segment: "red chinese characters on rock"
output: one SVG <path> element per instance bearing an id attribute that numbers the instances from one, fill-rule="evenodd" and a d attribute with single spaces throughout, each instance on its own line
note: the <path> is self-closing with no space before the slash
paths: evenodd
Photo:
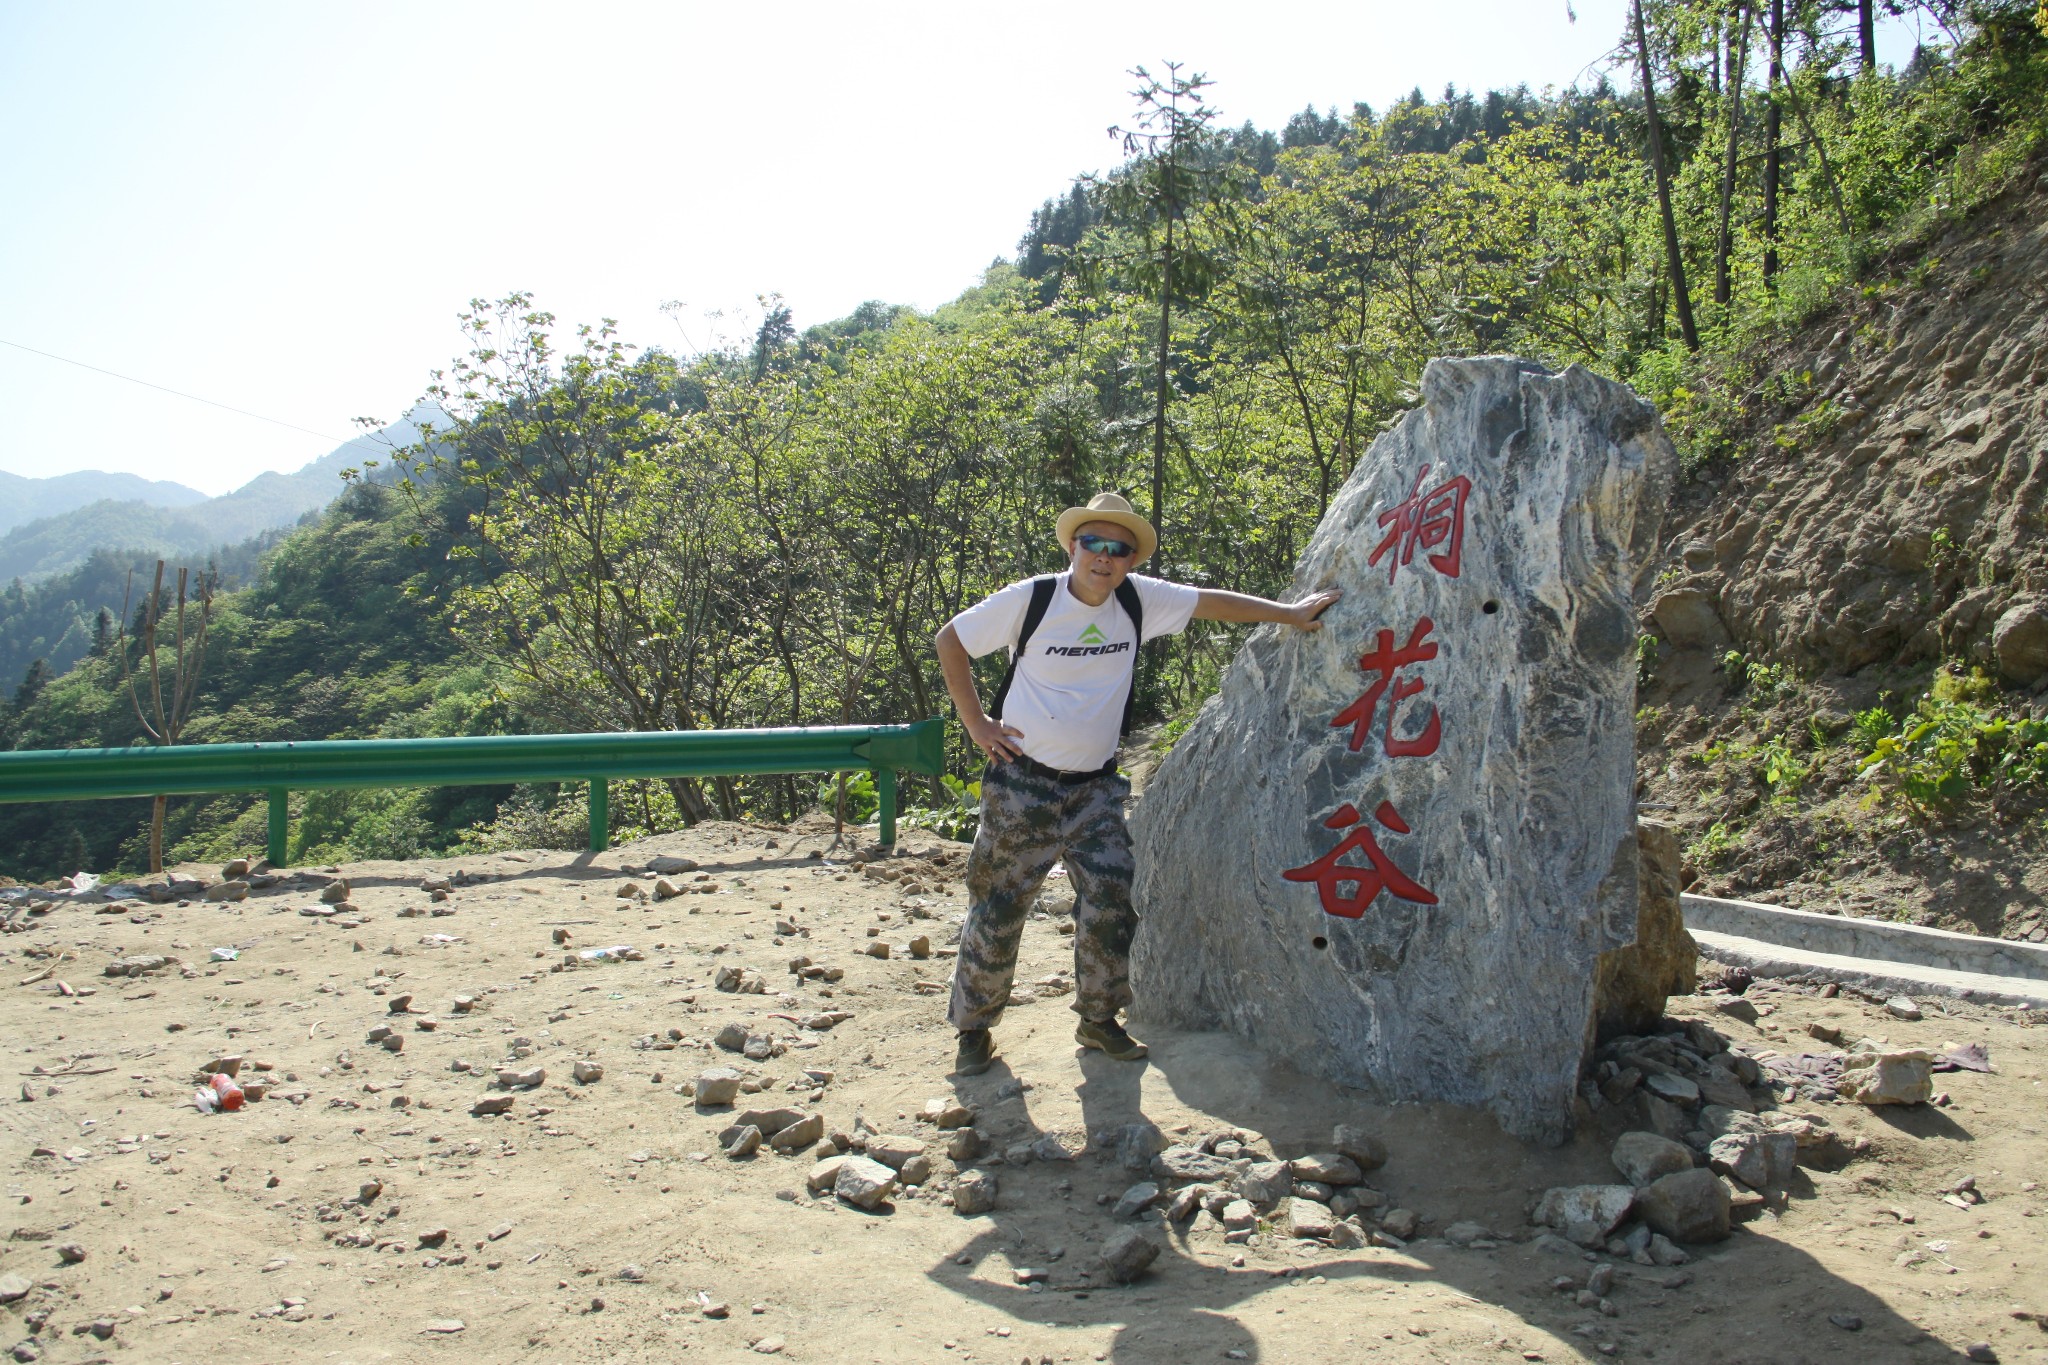
<path id="1" fill-rule="evenodd" d="M 1379 701 L 1390 691 L 1383 751 L 1390 757 L 1426 757 L 1435 753 L 1441 744 L 1441 717 L 1432 704 L 1422 731 L 1411 739 L 1396 736 L 1396 713 L 1402 701 L 1426 689 L 1424 680 L 1398 677 L 1399 670 L 1406 665 L 1435 659 L 1440 651 L 1437 642 L 1425 642 L 1434 629 L 1434 622 L 1426 616 L 1419 619 L 1404 646 L 1396 649 L 1393 629 L 1379 629 L 1374 648 L 1360 657 L 1360 669 L 1377 678 L 1367 690 L 1329 723 L 1334 728 L 1352 725 L 1352 734 L 1347 747 L 1354 753 L 1362 751 L 1377 713 Z"/>
<path id="2" fill-rule="evenodd" d="M 1467 476 L 1456 476 L 1424 494 L 1420 489 L 1432 466 L 1425 464 L 1419 471 L 1408 498 L 1377 518 L 1381 526 L 1392 528 L 1367 559 L 1368 566 L 1376 566 L 1382 557 L 1389 556 L 1389 582 L 1393 582 L 1400 568 L 1410 564 L 1418 550 L 1431 551 L 1425 561 L 1449 578 L 1460 577 L 1465 510 L 1472 483 Z"/>
<path id="3" fill-rule="evenodd" d="M 1395 629 L 1380 628 L 1358 664 L 1371 681 L 1363 693 L 1329 721 L 1332 728 L 1351 728 L 1346 747 L 1353 753 L 1362 753 L 1384 708 L 1383 752 L 1389 759 L 1424 758 L 1438 753 L 1443 739 L 1442 716 L 1432 703 L 1419 731 L 1404 738 L 1398 721 L 1402 702 L 1426 690 L 1427 682 L 1408 670 L 1439 657 L 1432 618 L 1420 616 L 1399 646 Z M 1402 870 L 1380 846 L 1372 825 L 1348 802 L 1323 823 L 1328 829 L 1350 831 L 1333 849 L 1308 864 L 1281 872 L 1285 880 L 1315 884 L 1325 912 L 1356 920 L 1384 893 L 1417 905 L 1438 905 L 1438 896 Z M 1473 484 L 1460 474 L 1423 491 L 1433 466 L 1425 464 L 1417 474 L 1407 497 L 1377 519 L 1387 533 L 1367 558 L 1369 567 L 1387 559 L 1390 584 L 1421 553 L 1425 563 L 1449 579 L 1460 577 L 1467 504 Z M 1412 832 L 1391 802 L 1381 801 L 1372 818 L 1379 826 L 1403 835 Z M 1364 864 L 1340 861 L 1354 852 L 1364 856 Z"/>
<path id="4" fill-rule="evenodd" d="M 1437 896 L 1403 872 L 1380 847 L 1369 825 L 1364 823 L 1356 807 L 1346 802 L 1324 824 L 1331 829 L 1357 826 L 1337 846 L 1310 864 L 1281 873 L 1285 880 L 1316 883 L 1323 909 L 1333 916 L 1356 919 L 1384 892 L 1415 904 L 1437 905 Z M 1383 827 L 1404 834 L 1412 831 L 1390 802 L 1381 802 L 1373 817 Z M 1368 865 L 1343 864 L 1339 860 L 1353 850 L 1362 851 Z M 1354 888 L 1348 896 L 1339 889 L 1348 883 Z"/>

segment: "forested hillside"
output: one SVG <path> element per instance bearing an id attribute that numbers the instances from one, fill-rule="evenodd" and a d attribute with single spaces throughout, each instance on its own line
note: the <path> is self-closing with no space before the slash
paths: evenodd
<path id="1" fill-rule="evenodd" d="M 28 585 L 18 578 L 0 589 L 0 677 L 32 692 L 51 678 L 62 675 L 86 655 L 104 652 L 119 629 L 123 600 L 140 605 L 148 590 L 157 553 L 146 549 L 129 553 L 95 549 L 76 567 Z M 245 586 L 268 550 L 288 533 L 281 529 L 215 548 L 193 566 L 213 574 L 221 588 L 230 591 Z"/>
<path id="2" fill-rule="evenodd" d="M 1033 215 L 1015 258 L 930 316 L 878 303 L 808 331 L 772 308 L 750 345 L 683 358 L 598 330 L 567 338 L 523 295 L 466 314 L 471 347 L 427 391 L 446 419 L 388 488 L 366 483 L 269 551 L 247 588 L 220 596 L 194 742 L 559 728 L 680 728 L 907 719 L 942 709 L 930 635 L 952 613 L 1008 579 L 1057 564 L 1051 514 L 1101 488 L 1123 488 L 1162 528 L 1161 572 L 1187 581 L 1275 594 L 1357 452 L 1413 398 L 1409 387 L 1430 356 L 1512 350 L 1621 377 L 1660 402 L 1692 479 L 1725 482 L 1780 397 L 1786 340 L 1873 282 L 1921 270 L 1935 242 L 2034 169 L 2048 121 L 2048 10 L 2015 0 L 1916 8 L 1941 41 L 1899 72 L 1875 66 L 1852 4 L 1655 0 L 1621 41 L 1617 88 L 1410 97 L 1385 110 L 1304 111 L 1277 133 L 1226 127 L 1186 71 L 1146 77 L 1121 170 L 1062 190 Z M 581 835 L 577 805 L 551 790 L 301 795 L 294 856 L 394 856 L 469 842 L 567 842 Z M 143 802 L 62 809 L 0 808 L 0 861 L 18 877 L 139 863 Z M 3 738 L 17 748 L 128 742 L 136 734 L 115 647 L 16 699 Z M 814 782 L 622 783 L 614 823 L 659 827 L 713 813 L 785 819 L 818 799 Z M 1234 637 L 1213 625 L 1157 646 L 1144 663 L 1141 709 L 1167 735 L 1213 687 Z M 261 842 L 256 803 L 223 798 L 172 802 L 172 854 L 208 857 Z M 1774 436 L 1794 452 L 1818 445 L 1813 426 L 1785 422 Z M 1769 664 L 1768 634 L 1744 657 Z"/>

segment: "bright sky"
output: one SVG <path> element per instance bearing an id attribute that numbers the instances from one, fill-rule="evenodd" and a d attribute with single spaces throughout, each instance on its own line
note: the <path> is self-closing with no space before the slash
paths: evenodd
<path id="1" fill-rule="evenodd" d="M 453 316 L 469 299 L 525 289 L 566 323 L 617 317 L 628 340 L 677 348 L 709 340 L 708 311 L 752 311 L 757 294 L 781 292 L 801 327 L 842 315 L 868 297 L 932 308 L 972 284 L 992 257 L 1011 253 L 1032 209 L 1080 173 L 1118 160 L 1105 128 L 1130 117 L 1128 67 L 1174 58 L 1210 75 L 1225 119 L 1275 129 L 1306 104 L 1383 107 L 1409 89 L 1563 86 L 1584 78 L 1621 33 L 1625 1 L 1543 0 L 1353 0 L 1349 4 L 1186 0 L 1169 10 L 1066 0 L 1013 4 L 524 3 L 519 0 L 304 4 L 0 1 L 0 187 L 0 391 L 0 469 L 33 477 L 89 468 L 132 472 L 223 493 L 268 468 L 289 472 L 354 434 L 352 416 L 397 417 L 461 346 Z M 14 349 L 26 346 L 306 428 L 293 431 Z"/>

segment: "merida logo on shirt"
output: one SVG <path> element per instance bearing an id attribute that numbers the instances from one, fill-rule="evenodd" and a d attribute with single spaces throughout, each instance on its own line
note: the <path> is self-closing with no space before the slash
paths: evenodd
<path id="1" fill-rule="evenodd" d="M 1044 652 L 1049 656 L 1072 657 L 1089 657 L 1127 652 L 1131 646 L 1131 642 L 1105 643 L 1105 637 L 1097 625 L 1090 623 L 1079 637 L 1079 643 L 1065 646 L 1049 645 Z"/>

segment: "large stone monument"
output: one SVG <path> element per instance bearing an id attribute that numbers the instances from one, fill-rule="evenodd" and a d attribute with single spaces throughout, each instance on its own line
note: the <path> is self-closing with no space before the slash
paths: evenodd
<path id="1" fill-rule="evenodd" d="M 1397 1100 L 1442 1100 L 1492 1108 L 1510 1133 L 1552 1142 L 1569 1134 L 1578 1068 L 1591 1031 L 1597 958 L 1635 939 L 1638 887 L 1633 708 L 1638 609 L 1676 463 L 1652 407 L 1623 386 L 1575 366 L 1557 375 L 1526 359 L 1433 360 L 1423 372 L 1421 405 L 1371 446 L 1331 505 L 1296 571 L 1295 595 L 1336 586 L 1345 593 L 1315 635 L 1267 625 L 1253 634 L 1194 723 L 1153 777 L 1134 815 L 1141 925 L 1131 964 L 1138 1020 L 1237 1032 L 1302 1069 Z"/>

